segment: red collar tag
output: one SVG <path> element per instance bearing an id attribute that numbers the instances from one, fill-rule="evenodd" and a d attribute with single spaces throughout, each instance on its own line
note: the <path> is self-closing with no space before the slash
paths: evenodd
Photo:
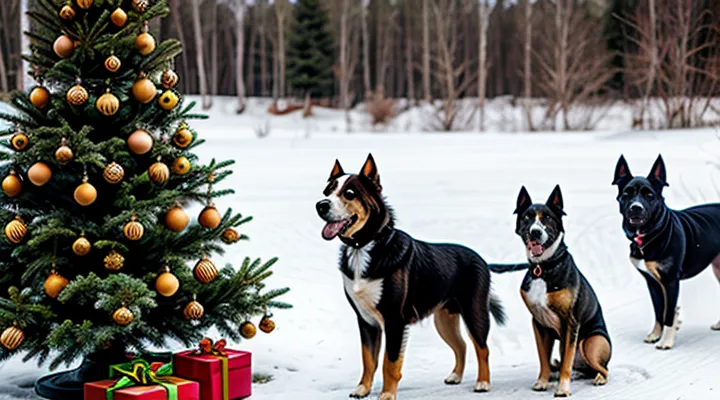
<path id="1" fill-rule="evenodd" d="M 535 265 L 537 266 L 533 269 L 533 273 L 536 277 L 540 277 L 542 273 L 542 270 L 540 266 L 539 265 Z"/>
<path id="2" fill-rule="evenodd" d="M 635 238 L 633 239 L 639 246 L 643 246 L 643 238 L 645 235 L 639 232 L 637 232 Z"/>

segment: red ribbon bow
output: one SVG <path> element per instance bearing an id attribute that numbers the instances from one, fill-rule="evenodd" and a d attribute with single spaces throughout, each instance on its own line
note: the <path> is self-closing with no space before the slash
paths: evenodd
<path id="1" fill-rule="evenodd" d="M 203 338 L 199 343 L 199 348 L 195 352 L 204 355 L 216 355 L 225 356 L 227 355 L 225 349 L 227 344 L 226 340 L 222 339 L 215 342 L 209 338 Z"/>

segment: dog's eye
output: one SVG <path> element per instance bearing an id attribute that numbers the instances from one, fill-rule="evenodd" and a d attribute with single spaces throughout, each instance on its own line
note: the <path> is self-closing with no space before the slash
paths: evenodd
<path id="1" fill-rule="evenodd" d="M 530 220 L 530 215 L 526 215 L 528 214 L 524 215 L 524 220 Z"/>
<path id="2" fill-rule="evenodd" d="M 353 200 L 356 196 L 356 194 L 354 190 L 352 189 L 346 189 L 344 193 L 344 197 L 348 200 Z"/>
<path id="3" fill-rule="evenodd" d="M 648 199 L 653 199 L 655 195 L 654 194 L 652 191 L 648 190 L 647 190 L 642 194 Z"/>

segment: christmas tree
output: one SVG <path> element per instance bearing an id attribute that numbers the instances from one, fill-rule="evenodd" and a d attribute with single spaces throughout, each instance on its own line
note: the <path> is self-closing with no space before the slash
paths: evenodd
<path id="1" fill-rule="evenodd" d="M 306 103 L 305 114 L 309 113 L 309 102 L 311 97 L 317 97 L 330 92 L 333 82 L 333 66 L 334 62 L 333 49 L 333 40 L 328 30 L 328 12 L 323 8 L 318 0 L 298 0 L 295 6 L 295 19 L 290 36 L 288 67 L 287 71 L 289 84 L 295 89 L 301 91 L 305 97 Z"/>
<path id="2" fill-rule="evenodd" d="M 0 178 L 2 182 L 0 224 L 4 229 L 0 245 L 0 362 L 23 350 L 25 360 L 47 361 L 52 369 L 84 356 L 83 366 L 69 375 L 51 376 L 44 389 L 61 387 L 65 395 L 41 393 L 44 397 L 76 399 L 81 381 L 108 371 L 99 364 L 115 362 L 127 352 L 166 346 L 169 339 L 192 347 L 213 326 L 227 338 L 235 341 L 255 335 L 254 322 L 263 317 L 259 328 L 269 332 L 274 326 L 268 310 L 290 306 L 275 299 L 289 289 L 266 290 L 264 281 L 276 259 L 263 263 L 246 258 L 240 267 L 216 268 L 211 256 L 223 253 L 224 246 L 247 238 L 233 229 L 251 220 L 229 210 L 221 214 L 212 201 L 234 191 L 216 187 L 231 174 L 232 160 L 201 164 L 192 150 L 203 143 L 188 121 L 204 117 L 191 112 L 194 103 L 184 106 L 182 95 L 177 91 L 178 75 L 172 70 L 173 60 L 182 50 L 177 39 L 157 43 L 147 28 L 151 19 L 168 16 L 167 0 L 39 0 L 28 14 L 32 22 L 30 55 L 26 56 L 38 85 L 27 93 L 14 93 L 11 103 L 17 112 L 0 116 L 12 125 L 0 131 L 1 144 L 11 151 L 0 151 Z M 196 224 L 190 222 L 184 207 L 194 202 L 205 204 Z"/>

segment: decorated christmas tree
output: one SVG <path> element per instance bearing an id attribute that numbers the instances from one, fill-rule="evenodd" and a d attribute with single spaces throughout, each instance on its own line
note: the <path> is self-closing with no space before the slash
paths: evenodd
<path id="1" fill-rule="evenodd" d="M 276 260 L 265 261 L 245 259 L 237 268 L 218 268 L 212 260 L 227 246 L 247 238 L 234 229 L 252 219 L 228 210 L 221 214 L 212 201 L 234 191 L 217 187 L 231 172 L 232 161 L 215 161 L 203 166 L 192 150 L 204 142 L 192 128 L 191 120 L 204 117 L 191 112 L 194 103 L 185 106 L 176 86 L 180 77 L 172 70 L 174 58 L 181 52 L 181 45 L 176 39 L 157 43 L 148 27 L 152 19 L 168 16 L 167 0 L 38 0 L 28 14 L 32 22 L 30 37 L 32 54 L 26 56 L 38 85 L 27 93 L 15 93 L 10 102 L 17 112 L 0 116 L 11 124 L 9 129 L 0 130 L 2 145 L 10 151 L 0 151 L 0 227 L 5 227 L 0 243 L 0 362 L 22 351 L 26 360 L 48 361 L 51 369 L 83 357 L 80 369 L 42 378 L 36 386 L 43 397 L 70 399 L 81 397 L 81 381 L 96 379 L 129 351 L 142 352 L 149 348 L 164 348 L 170 339 L 191 347 L 213 326 L 229 340 L 253 337 L 256 323 L 267 333 L 275 327 L 269 310 L 290 306 L 275 299 L 289 289 L 266 290 L 264 282 Z M 196 202 L 206 206 L 192 224 L 185 208 Z"/>

